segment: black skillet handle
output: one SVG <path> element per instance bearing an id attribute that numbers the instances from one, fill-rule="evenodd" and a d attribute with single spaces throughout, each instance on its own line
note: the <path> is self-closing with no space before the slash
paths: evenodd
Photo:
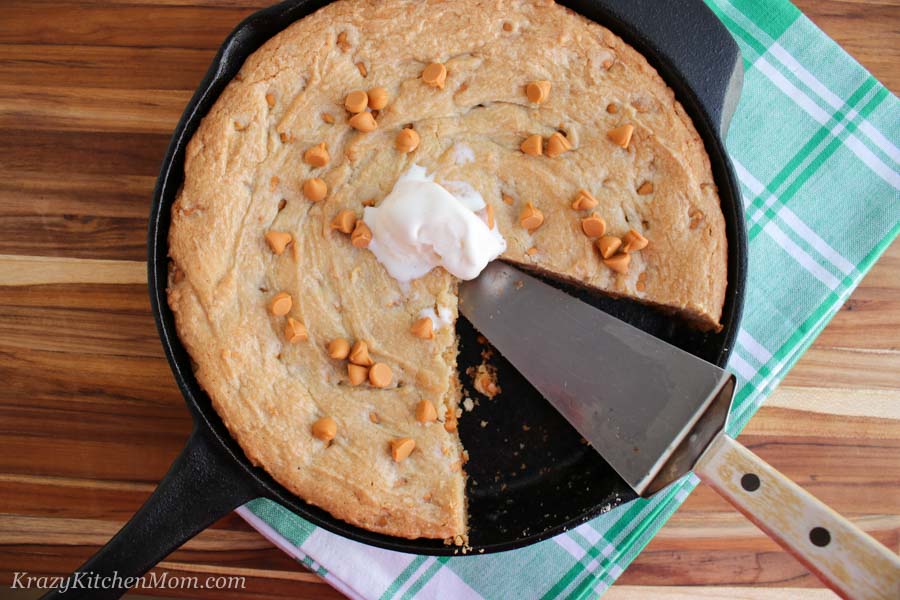
<path id="1" fill-rule="evenodd" d="M 195 428 L 186 446 L 154 492 L 137 512 L 112 539 L 69 578 L 68 586 L 49 592 L 43 599 L 92 600 L 118 599 L 129 590 L 120 583 L 128 578 L 141 576 L 171 552 L 218 519 L 244 503 L 261 495 L 259 488 L 227 453 L 207 428 Z M 106 589 L 78 587 L 96 576 L 109 577 L 113 587 Z"/>
<path id="2" fill-rule="evenodd" d="M 699 110 L 706 113 L 710 121 L 717 129 L 716 133 L 724 140 L 739 99 L 743 76 L 743 64 L 739 48 L 727 29 L 702 0 L 565 0 L 561 3 L 586 16 L 604 24 L 609 24 L 610 28 L 651 60 L 681 100 L 695 101 Z M 654 61 L 653 56 L 663 59 Z"/>

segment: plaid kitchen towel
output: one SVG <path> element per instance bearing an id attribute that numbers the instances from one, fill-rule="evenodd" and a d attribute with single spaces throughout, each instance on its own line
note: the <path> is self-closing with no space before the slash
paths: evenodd
<path id="1" fill-rule="evenodd" d="M 746 67 L 743 95 L 728 138 L 728 146 L 742 189 L 750 241 L 750 269 L 743 325 L 729 366 L 740 382 L 727 430 L 735 436 L 836 312 L 868 270 L 900 232 L 900 111 L 897 99 L 786 0 L 706 0 L 740 44 Z M 651 499 L 633 501 L 557 537 L 520 550 L 493 555 L 453 558 L 417 556 L 386 551 L 355 543 L 319 529 L 271 501 L 257 500 L 240 509 L 240 513 L 275 543 L 352 598 L 593 598 L 611 585 L 699 482 L 690 474 Z"/>

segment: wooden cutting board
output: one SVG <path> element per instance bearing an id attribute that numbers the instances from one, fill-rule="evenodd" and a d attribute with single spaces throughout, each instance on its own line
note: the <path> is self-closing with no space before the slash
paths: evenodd
<path id="1" fill-rule="evenodd" d="M 67 574 L 113 534 L 154 488 L 187 437 L 191 422 L 162 354 L 151 316 L 144 281 L 146 216 L 157 169 L 177 118 L 227 31 L 266 0 L 142 0 L 98 1 L 4 0 L 0 24 L 0 450 L 0 584 L 10 584 L 13 571 Z M 900 545 L 900 270 L 900 245 L 895 243 L 745 431 L 741 442 L 896 551 Z M 607 598 L 832 598 L 801 566 L 709 490 L 700 487 L 611 590 Z M 200 598 L 338 598 L 338 594 L 231 515 L 172 555 L 156 569 L 173 575 L 245 575 L 246 589 L 232 593 L 156 590 L 158 595 Z M 895 92 L 900 88 L 900 5 L 894 0 L 801 1 L 797 4 Z"/>

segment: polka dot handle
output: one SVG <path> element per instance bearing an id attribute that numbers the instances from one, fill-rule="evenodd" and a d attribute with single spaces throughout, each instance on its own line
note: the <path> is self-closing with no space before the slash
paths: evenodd
<path id="1" fill-rule="evenodd" d="M 884 546 L 780 473 L 732 438 L 723 434 L 714 440 L 695 466 L 695 473 L 772 538 L 795 556 L 828 586 L 843 597 L 859 600 L 900 599 L 900 558 Z"/>

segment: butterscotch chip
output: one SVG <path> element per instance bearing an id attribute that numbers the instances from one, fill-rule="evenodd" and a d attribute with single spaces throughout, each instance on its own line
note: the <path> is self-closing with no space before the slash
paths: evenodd
<path id="1" fill-rule="evenodd" d="M 538 209 L 537 209 L 529 202 L 523 210 L 519 218 L 520 225 L 531 233 L 542 225 L 544 221 L 544 214 Z"/>
<path id="2" fill-rule="evenodd" d="M 337 45 L 341 48 L 342 52 L 347 52 L 351 46 L 347 38 L 346 32 L 340 32 L 337 37 Z"/>
<path id="3" fill-rule="evenodd" d="M 308 333 L 304 324 L 294 319 L 289 317 L 286 322 L 284 330 L 285 338 L 291 343 L 296 343 L 308 340 Z"/>
<path id="4" fill-rule="evenodd" d="M 534 134 L 527 137 L 520 146 L 520 150 L 524 153 L 533 156 L 540 156 L 543 152 L 543 140 L 541 136 L 537 134 Z"/>
<path id="5" fill-rule="evenodd" d="M 526 89 L 526 95 L 529 102 L 537 104 L 546 101 L 549 95 L 551 88 L 551 81 L 541 80 L 543 81 L 534 81 L 527 84 Z"/>
<path id="6" fill-rule="evenodd" d="M 351 385 L 358 386 L 367 380 L 369 371 L 368 367 L 351 363 L 347 365 L 348 377 Z"/>
<path id="7" fill-rule="evenodd" d="M 704 220 L 704 216 L 703 212 L 695 208 L 690 211 L 689 215 L 690 221 L 690 229 L 694 229 Z"/>
<path id="8" fill-rule="evenodd" d="M 402 152 L 407 153 L 414 151 L 418 146 L 420 142 L 420 136 L 413 128 L 405 128 L 398 133 L 395 142 L 396 149 Z"/>
<path id="9" fill-rule="evenodd" d="M 331 224 L 331 228 L 339 231 L 345 234 L 351 234 L 354 230 L 357 220 L 356 214 L 351 210 L 341 210 L 334 218 Z"/>
<path id="10" fill-rule="evenodd" d="M 447 72 L 445 65 L 438 63 L 430 63 L 423 71 L 421 76 L 424 83 L 428 85 L 442 89 L 444 88 Z"/>
<path id="11" fill-rule="evenodd" d="M 383 363 L 376 363 L 369 369 L 368 378 L 371 385 L 375 387 L 382 388 L 389 386 L 392 381 L 392 371 L 390 367 Z"/>
<path id="12" fill-rule="evenodd" d="M 377 128 L 377 123 L 371 112 L 362 112 L 350 118 L 348 122 L 350 126 L 359 131 L 365 133 L 373 131 Z"/>
<path id="13" fill-rule="evenodd" d="M 487 225 L 490 230 L 494 229 L 495 223 L 494 209 L 492 205 L 488 204 L 486 208 Z"/>
<path id="14" fill-rule="evenodd" d="M 306 198 L 314 202 L 318 202 L 324 199 L 327 194 L 327 185 L 325 181 L 320 178 L 312 178 L 306 180 L 303 185 L 303 193 Z"/>
<path id="15" fill-rule="evenodd" d="M 437 418 L 437 412 L 435 406 L 431 401 L 423 399 L 417 404 L 415 412 L 416 420 L 422 423 L 434 422 Z"/>
<path id="16" fill-rule="evenodd" d="M 324 142 L 307 150 L 304 154 L 304 162 L 315 167 L 324 167 L 329 163 L 330 157 Z"/>
<path id="17" fill-rule="evenodd" d="M 629 254 L 625 253 L 620 253 L 608 258 L 603 259 L 604 264 L 608 266 L 612 270 L 618 273 L 623 274 L 627 273 L 628 268 L 631 258 Z"/>
<path id="18" fill-rule="evenodd" d="M 547 141 L 546 152 L 545 152 L 548 157 L 554 158 L 570 150 L 572 147 L 566 136 L 558 132 L 553 133 Z"/>
<path id="19" fill-rule="evenodd" d="M 269 309 L 272 314 L 276 316 L 284 316 L 291 310 L 292 304 L 292 299 L 289 293 L 284 292 L 280 292 L 274 296 L 269 305 Z"/>
<path id="20" fill-rule="evenodd" d="M 366 108 L 368 106 L 369 100 L 367 93 L 361 90 L 353 90 L 346 97 L 344 103 L 346 110 L 354 114 L 363 112 Z"/>
<path id="21" fill-rule="evenodd" d="M 363 62 L 359 62 L 355 64 L 357 68 L 362 77 L 366 78 L 368 74 L 368 70 Z"/>
<path id="22" fill-rule="evenodd" d="M 508 22 L 504 22 L 502 26 L 503 31 L 507 32 L 511 32 L 513 30 L 513 26 L 512 23 Z"/>
<path id="23" fill-rule="evenodd" d="M 366 248 L 372 240 L 372 233 L 368 226 L 361 220 L 357 220 L 356 225 L 351 235 L 351 243 L 354 247 L 361 248 Z"/>
<path id="24" fill-rule="evenodd" d="M 533 256 L 538 253 L 538 248 L 536 247 L 530 247 L 525 253 L 529 256 Z"/>
<path id="25" fill-rule="evenodd" d="M 331 359 L 342 360 L 348 357 L 350 350 L 350 344 L 345 338 L 336 338 L 329 343 L 328 348 L 328 353 Z"/>
<path id="26" fill-rule="evenodd" d="M 335 122 L 335 118 L 332 114 L 328 113 L 323 113 L 322 116 L 323 121 L 328 124 L 334 124 Z"/>
<path id="27" fill-rule="evenodd" d="M 610 114 L 614 114 L 618 112 L 618 107 L 615 103 L 611 103 L 607 105 L 606 111 Z"/>
<path id="28" fill-rule="evenodd" d="M 335 438 L 337 428 L 336 423 L 332 417 L 324 417 L 317 420 L 312 426 L 312 435 L 318 439 L 328 443 Z"/>
<path id="29" fill-rule="evenodd" d="M 514 199 L 510 196 L 506 194 L 502 194 L 502 199 L 505 204 L 509 205 L 513 205 L 514 203 Z"/>
<path id="30" fill-rule="evenodd" d="M 610 130 L 607 134 L 608 139 L 617 145 L 627 149 L 630 143 L 635 128 L 629 124 Z"/>
<path id="31" fill-rule="evenodd" d="M 388 104 L 388 95 L 387 90 L 383 87 L 374 87 L 368 91 L 368 105 L 371 110 L 381 110 Z"/>
<path id="32" fill-rule="evenodd" d="M 276 102 L 275 100 L 275 96 L 271 93 L 267 93 L 265 96 L 266 101 L 269 108 L 273 108 L 274 107 Z"/>
<path id="33" fill-rule="evenodd" d="M 637 190 L 638 195 L 648 195 L 652 194 L 654 190 L 654 186 L 652 182 L 648 181 L 642 184 Z"/>
<path id="34" fill-rule="evenodd" d="M 277 255 L 281 255 L 289 244 L 294 240 L 290 233 L 270 230 L 265 235 L 265 239 L 272 252 Z"/>
<path id="35" fill-rule="evenodd" d="M 414 440 L 410 438 L 397 438 L 390 441 L 391 456 L 395 462 L 400 462 L 409 457 L 409 456 L 415 448 L 416 444 Z"/>
<path id="36" fill-rule="evenodd" d="M 352 347 L 349 354 L 349 361 L 353 364 L 367 367 L 371 367 L 374 363 L 373 359 L 370 356 L 368 350 L 368 346 L 366 342 L 359 339 Z"/>
<path id="37" fill-rule="evenodd" d="M 582 219 L 581 224 L 582 229 L 585 235 L 592 238 L 600 238 L 605 234 L 606 228 L 606 223 L 600 216 L 595 213 L 590 216 Z"/>
<path id="38" fill-rule="evenodd" d="M 456 416 L 454 412 L 448 407 L 445 413 L 444 429 L 448 432 L 457 432 L 458 421 Z"/>
<path id="39" fill-rule="evenodd" d="M 422 317 L 414 322 L 410 330 L 413 335 L 422 339 L 433 339 L 434 337 L 433 321 L 428 317 Z"/>
<path id="40" fill-rule="evenodd" d="M 293 141 L 293 139 L 292 135 L 287 132 L 279 132 L 279 137 L 281 142 L 284 143 L 288 143 Z"/>
<path id="41" fill-rule="evenodd" d="M 380 419 L 377 413 L 373 411 L 374 412 L 370 412 L 369 417 L 370 421 L 376 424 L 380 424 Z"/>
<path id="42" fill-rule="evenodd" d="M 607 235 L 609 236 L 604 236 L 597 240 L 596 245 L 600 253 L 602 258 L 606 259 L 612 257 L 622 245 L 622 240 L 615 236 Z"/>
<path id="43" fill-rule="evenodd" d="M 628 253 L 645 249 L 649 242 L 647 239 L 634 229 L 630 229 L 622 238 L 623 243 L 622 248 L 623 252 Z"/>
<path id="44" fill-rule="evenodd" d="M 597 206 L 598 202 L 587 190 L 580 189 L 577 193 L 573 201 L 572 206 L 573 209 L 578 211 L 594 209 Z"/>

